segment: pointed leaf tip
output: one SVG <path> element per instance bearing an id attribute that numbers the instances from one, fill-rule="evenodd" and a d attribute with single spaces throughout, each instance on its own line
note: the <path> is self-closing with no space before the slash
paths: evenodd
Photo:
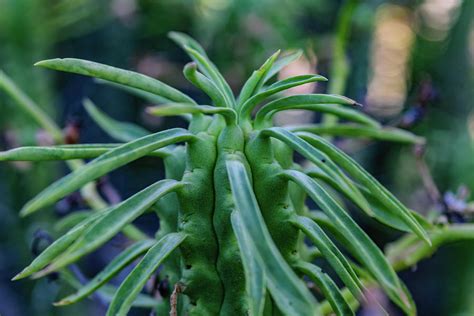
<path id="1" fill-rule="evenodd" d="M 24 270 L 22 270 L 22 271 L 15 275 L 11 280 L 12 281 L 17 281 L 26 277 L 26 275 L 24 275 Z"/>

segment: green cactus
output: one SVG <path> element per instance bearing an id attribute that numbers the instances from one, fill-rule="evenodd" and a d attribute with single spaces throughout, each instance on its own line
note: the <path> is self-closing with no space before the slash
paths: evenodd
<path id="1" fill-rule="evenodd" d="M 194 61 L 184 68 L 184 77 L 209 96 L 212 105 L 200 105 L 188 96 L 164 83 L 141 74 L 79 59 L 55 59 L 38 62 L 37 66 L 94 77 L 142 96 L 156 96 L 163 104 L 148 109 L 149 113 L 162 116 L 177 115 L 189 119 L 189 129 L 175 128 L 151 134 L 139 127 L 107 117 L 89 99 L 84 102 L 87 111 L 103 129 L 122 143 L 110 144 L 64 145 L 19 148 L 0 153 L 0 160 L 68 160 L 73 171 L 47 188 L 25 205 L 19 214 L 28 215 L 48 206 L 106 174 L 141 157 L 152 156 L 164 160 L 166 179 L 158 181 L 119 204 L 110 206 L 94 203 L 94 195 L 88 201 L 96 211 L 76 215 L 61 226 L 73 226 L 13 279 L 40 277 L 59 270 L 70 280 L 66 267 L 98 248 L 122 230 L 133 242 L 101 272 L 75 293 L 59 301 L 57 305 L 73 304 L 96 291 L 105 291 L 109 280 L 138 257 L 143 257 L 113 295 L 107 315 L 126 315 L 132 306 L 154 306 L 159 314 L 184 315 L 321 315 L 333 312 L 338 315 L 354 315 L 358 302 L 366 301 L 365 286 L 376 283 L 408 315 L 416 315 L 416 308 L 408 292 L 396 274 L 393 264 L 349 215 L 337 198 L 339 194 L 352 202 L 369 216 L 396 229 L 410 233 L 411 242 L 427 253 L 430 248 L 430 235 L 442 233 L 429 222 L 407 208 L 357 163 L 320 135 L 372 138 L 411 144 L 423 143 L 423 139 L 402 130 L 381 127 L 379 123 L 357 111 L 358 103 L 340 95 L 313 94 L 281 97 L 277 93 L 295 86 L 327 79 L 318 75 L 299 76 L 267 84 L 275 74 L 299 55 L 273 55 L 248 79 L 237 99 L 215 66 L 198 43 L 184 34 L 171 33 L 170 37 L 181 46 Z M 327 125 L 273 127 L 272 118 L 279 111 L 299 109 L 330 114 L 350 122 Z M 161 263 L 160 276 L 169 280 L 169 296 L 155 299 L 139 293 Z M 149 210 L 154 210 L 159 217 L 161 229 L 153 237 L 147 236 L 130 223 Z M 24 107 L 39 123 L 46 122 L 50 131 L 57 136 L 59 131 L 33 104 L 9 83 L 8 93 L 29 105 Z M 313 243 L 317 254 L 324 257 L 347 289 L 340 289 L 328 275 L 312 262 L 312 248 L 304 242 L 305 235 Z M 317 285 L 327 302 L 319 302 L 304 283 L 305 275 Z M 312 163 L 309 168 L 292 160 L 294 151 Z M 311 211 L 305 206 L 306 197 L 311 198 L 321 210 Z M 472 228 L 468 227 L 455 238 L 473 238 Z M 88 164 L 81 164 L 77 159 L 92 159 Z"/>

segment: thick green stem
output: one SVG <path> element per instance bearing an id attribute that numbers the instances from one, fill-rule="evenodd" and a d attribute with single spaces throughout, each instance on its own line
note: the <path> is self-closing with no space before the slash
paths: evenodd
<path id="1" fill-rule="evenodd" d="M 224 127 L 219 136 L 217 146 L 218 152 L 216 166 L 214 170 L 215 209 L 213 220 L 214 227 L 218 241 L 219 249 L 219 255 L 217 261 L 217 268 L 224 287 L 224 295 L 222 305 L 220 311 L 220 315 L 244 315 L 248 313 L 248 306 L 246 289 L 245 284 L 245 276 L 239 247 L 231 223 L 231 214 L 235 209 L 235 204 L 233 198 L 229 178 L 227 171 L 226 162 L 231 159 L 238 159 L 242 161 L 246 160 L 243 153 L 244 149 L 244 139 L 243 132 L 239 126 L 232 122 Z"/>
<path id="2" fill-rule="evenodd" d="M 215 197 L 213 181 L 213 176 L 216 160 L 216 136 L 205 132 L 196 131 L 197 140 L 187 144 L 187 154 L 186 169 L 182 180 L 186 185 L 177 193 L 180 204 L 178 223 L 178 230 L 188 236 L 180 246 L 183 264 L 181 283 L 183 284 L 184 289 L 183 293 L 189 297 L 190 301 L 189 315 L 218 315 L 221 306 L 223 294 L 222 284 L 216 269 L 216 265 L 218 253 L 218 244 L 213 224 L 213 218 Z M 196 129 L 201 125 L 194 121 L 202 118 L 198 116 L 193 119 L 192 127 Z"/>
<path id="3" fill-rule="evenodd" d="M 259 132 L 256 132 L 251 135 L 246 147 L 246 156 L 250 165 L 254 182 L 254 189 L 263 217 L 273 239 L 286 261 L 293 265 L 299 258 L 298 247 L 299 249 L 299 230 L 288 223 L 295 214 L 295 209 L 290 197 L 289 186 L 289 180 L 277 176 L 284 170 L 275 157 L 275 150 L 282 150 L 282 148 L 275 147 L 271 138 Z"/>
<path id="4" fill-rule="evenodd" d="M 157 214 L 159 218 L 159 229 L 155 236 L 158 240 L 165 236 L 178 230 L 178 226 L 179 202 L 177 194 L 173 192 L 161 198 L 155 205 Z M 167 315 L 171 309 L 170 299 L 173 289 L 178 283 L 181 277 L 181 272 L 182 268 L 181 261 L 181 255 L 177 252 L 173 252 L 168 258 L 166 263 L 160 272 L 160 280 L 169 280 L 168 285 L 169 296 L 165 296 L 158 304 L 156 309 L 157 315 Z M 165 175 L 167 179 L 182 180 L 185 168 L 186 154 L 184 146 L 177 146 L 170 149 L 170 154 L 164 158 Z M 184 307 L 183 300 L 179 299 L 177 304 L 176 309 L 182 312 Z"/>

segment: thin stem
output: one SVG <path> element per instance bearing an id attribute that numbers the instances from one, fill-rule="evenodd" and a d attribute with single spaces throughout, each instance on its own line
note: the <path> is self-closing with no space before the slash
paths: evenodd
<path id="1" fill-rule="evenodd" d="M 3 89 L 12 99 L 16 101 L 17 105 L 23 109 L 25 113 L 31 116 L 35 122 L 36 122 L 49 133 L 56 143 L 62 143 L 63 136 L 61 131 L 54 121 L 52 121 L 49 117 L 35 102 L 19 89 L 17 85 L 2 71 L 0 69 L 0 89 Z"/>
<path id="2" fill-rule="evenodd" d="M 420 261 L 430 256 L 441 246 L 449 242 L 474 239 L 474 224 L 462 224 L 460 225 L 454 225 L 438 228 L 429 233 L 429 235 L 433 245 L 430 247 L 422 243 L 419 239 L 412 235 L 409 235 L 399 240 L 391 245 L 387 248 L 387 255 L 394 269 L 398 271 L 406 269 L 414 265 Z"/>
<path id="3" fill-rule="evenodd" d="M 430 171 L 428 167 L 424 158 L 425 150 L 425 145 L 417 145 L 414 149 L 414 153 L 416 160 L 416 165 L 424 186 L 431 200 L 434 204 L 438 204 L 442 203 L 442 198 L 440 192 L 435 183 L 433 179 Z"/>
<path id="4" fill-rule="evenodd" d="M 337 23 L 336 34 L 333 51 L 333 60 L 329 78 L 328 94 L 343 94 L 345 90 L 350 67 L 346 57 L 346 49 L 350 31 L 352 16 L 359 0 L 346 0 L 339 12 Z M 324 124 L 331 125 L 337 123 L 337 117 L 328 114 L 324 114 L 322 121 Z"/>

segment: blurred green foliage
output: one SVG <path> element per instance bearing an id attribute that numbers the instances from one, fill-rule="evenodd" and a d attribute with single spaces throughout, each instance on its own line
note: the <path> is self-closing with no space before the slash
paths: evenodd
<path id="1" fill-rule="evenodd" d="M 303 49 L 312 70 L 327 76 L 332 73 L 338 16 L 345 1 L 321 0 L 115 0 L 105 1 L 83 0 L 0 0 L 0 68 L 12 77 L 26 93 L 36 101 L 63 126 L 73 117 L 82 121 L 81 139 L 91 143 L 105 138 L 80 107 L 82 97 L 90 96 L 116 119 L 139 121 L 152 130 L 168 127 L 165 122 L 151 120 L 140 111 L 145 102 L 111 89 L 95 89 L 93 83 L 84 79 L 35 69 L 32 63 L 50 57 L 79 57 L 141 71 L 196 94 L 184 81 L 179 69 L 187 58 L 165 36 L 171 30 L 184 31 L 194 36 L 203 44 L 233 88 L 241 86 L 242 82 L 261 62 L 278 48 Z M 382 8 L 391 12 L 403 12 L 412 38 L 405 67 L 407 72 L 398 79 L 407 86 L 401 112 L 380 119 L 394 124 L 414 119 L 407 127 L 427 138 L 426 159 L 434 180 L 442 195 L 463 185 L 474 192 L 474 106 L 474 1 L 438 1 L 434 0 L 400 1 L 355 1 L 345 42 L 345 61 L 349 67 L 344 94 L 364 103 L 376 65 L 375 52 Z M 96 303 L 84 304 L 69 308 L 52 308 L 50 299 L 59 288 L 58 284 L 46 281 L 12 284 L 9 280 L 32 256 L 26 251 L 36 228 L 51 230 L 53 211 L 33 219 L 19 220 L 16 213 L 20 206 L 61 172 L 60 164 L 43 163 L 39 164 L 18 164 L 15 169 L 0 164 L 0 213 L 3 219 L 0 225 L 0 294 L 2 298 L 0 313 L 7 315 L 28 315 L 99 314 L 103 313 Z M 474 268 L 473 244 L 462 243 L 444 248 L 435 258 L 420 263 L 416 271 L 403 274 L 419 306 L 421 315 L 469 315 L 474 313 Z M 444 208 L 429 198 L 420 178 L 412 151 L 398 146 L 360 143 L 340 144 L 351 151 L 380 179 L 413 208 L 422 211 Z M 10 99 L 0 92 L 0 126 L 2 149 L 47 142 L 25 115 L 14 110 Z M 121 194 L 125 195 L 141 185 L 139 180 L 128 183 L 124 180 L 133 171 L 125 170 L 112 176 L 112 182 Z M 134 165 L 145 183 L 160 170 L 145 161 Z M 382 234 L 383 228 L 367 223 L 382 244 L 388 240 Z M 387 26 L 397 35 L 397 25 Z M 388 55 L 383 60 L 389 63 L 393 56 Z M 326 90 L 324 84 L 315 89 Z M 456 6 L 448 8 L 447 2 Z"/>

